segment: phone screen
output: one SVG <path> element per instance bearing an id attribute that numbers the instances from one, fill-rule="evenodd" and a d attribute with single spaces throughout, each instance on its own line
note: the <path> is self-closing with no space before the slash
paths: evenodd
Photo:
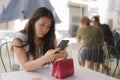
<path id="1" fill-rule="evenodd" d="M 69 40 L 63 40 L 59 43 L 58 48 L 61 48 L 61 50 L 64 50 L 67 45 L 69 42 Z"/>

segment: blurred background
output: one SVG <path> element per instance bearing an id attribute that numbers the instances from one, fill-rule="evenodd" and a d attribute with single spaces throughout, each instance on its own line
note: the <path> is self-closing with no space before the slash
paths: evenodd
<path id="1" fill-rule="evenodd" d="M 95 15 L 99 15 L 100 17 L 100 22 L 103 23 L 109 24 L 110 27 L 113 31 L 113 29 L 117 29 L 119 33 L 120 19 L 120 0 L 84 0 L 42 0 L 34 1 L 34 5 L 32 0 L 15 0 L 17 1 L 11 0 L 0 0 L 0 35 L 4 35 L 3 33 L 7 33 L 5 35 L 11 37 L 13 36 L 11 35 L 15 33 L 14 32 L 18 31 L 24 28 L 26 23 L 27 22 L 29 17 L 33 10 L 33 12 L 36 7 L 36 5 L 34 9 L 31 10 L 32 6 L 31 8 L 30 5 L 33 5 L 33 8 L 35 4 L 39 2 L 38 6 L 45 6 L 50 8 L 57 17 L 55 18 L 59 19 L 56 23 L 56 31 L 57 39 L 60 40 L 64 38 L 71 38 L 72 41 L 75 42 L 74 38 L 76 34 L 76 30 L 78 29 L 80 21 L 80 17 L 84 16 L 88 16 L 90 18 Z M 26 13 L 25 15 L 25 11 L 29 12 L 28 14 Z M 29 5 L 26 7 L 24 7 L 24 5 Z M 21 8 L 24 8 L 22 11 Z M 14 15 L 11 15 L 12 14 Z"/>

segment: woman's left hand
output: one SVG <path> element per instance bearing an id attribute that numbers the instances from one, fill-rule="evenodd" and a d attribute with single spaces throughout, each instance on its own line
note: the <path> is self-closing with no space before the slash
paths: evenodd
<path id="1" fill-rule="evenodd" d="M 68 52 L 67 54 L 66 50 L 59 50 L 57 53 L 56 55 L 55 53 L 56 59 L 61 58 L 67 58 L 68 56 Z"/>

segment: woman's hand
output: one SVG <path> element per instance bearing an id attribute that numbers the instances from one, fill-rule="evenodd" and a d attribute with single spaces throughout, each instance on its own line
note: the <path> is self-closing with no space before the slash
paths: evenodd
<path id="1" fill-rule="evenodd" d="M 64 50 L 60 50 L 56 53 L 58 54 L 55 54 L 56 59 L 61 58 L 67 58 L 68 57 L 68 53 Z"/>
<path id="2" fill-rule="evenodd" d="M 58 48 L 54 49 L 52 49 L 47 51 L 44 56 L 43 56 L 46 63 L 49 62 L 51 62 L 55 60 L 56 58 L 56 54 L 54 54 L 60 51 L 60 49 Z"/>

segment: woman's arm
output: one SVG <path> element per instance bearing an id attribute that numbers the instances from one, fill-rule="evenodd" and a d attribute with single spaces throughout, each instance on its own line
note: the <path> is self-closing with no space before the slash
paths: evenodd
<path id="1" fill-rule="evenodd" d="M 22 41 L 18 40 L 19 39 L 14 39 L 13 44 L 14 45 L 13 48 L 16 55 L 22 67 L 27 71 L 32 71 L 38 68 L 39 68 L 44 64 L 48 62 L 51 62 L 56 58 L 55 55 L 56 52 L 60 50 L 58 48 L 54 50 L 48 50 L 45 55 L 35 60 L 31 61 L 29 61 L 28 56 L 27 56 L 24 48 L 20 48 L 16 47 L 15 46 L 21 46 L 22 45 Z"/>
<path id="2" fill-rule="evenodd" d="M 81 31 L 83 30 L 79 29 L 78 28 L 76 35 L 76 39 L 79 44 L 81 41 Z"/>
<path id="3" fill-rule="evenodd" d="M 14 39 L 13 44 L 14 45 L 13 48 L 16 55 L 22 67 L 27 71 L 31 71 L 36 69 L 42 66 L 45 62 L 44 57 L 42 57 L 33 61 L 29 61 L 28 56 L 27 56 L 24 48 L 20 48 L 16 47 L 15 46 L 22 46 L 22 41 L 18 40 L 19 39 Z"/>
<path id="4" fill-rule="evenodd" d="M 68 54 L 66 50 L 62 50 L 58 51 L 58 53 L 56 55 L 56 57 L 57 59 L 62 58 L 67 58 L 68 56 Z"/>
<path id="5" fill-rule="evenodd" d="M 76 38 L 78 43 L 80 43 L 81 39 L 82 38 L 77 38 L 79 37 Z"/>

